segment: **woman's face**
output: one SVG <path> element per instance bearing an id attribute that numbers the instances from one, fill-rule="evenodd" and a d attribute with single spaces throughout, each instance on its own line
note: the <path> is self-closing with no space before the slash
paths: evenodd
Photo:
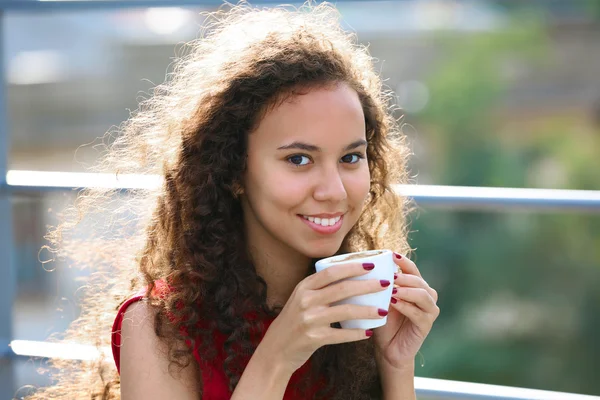
<path id="1" fill-rule="evenodd" d="M 245 193 L 242 200 L 247 233 L 252 244 L 264 250 L 291 250 L 312 258 L 324 257 L 334 254 L 340 247 L 344 238 L 358 219 L 370 187 L 370 174 L 366 157 L 366 144 L 364 115 L 357 93 L 344 83 L 328 88 L 314 89 L 305 94 L 294 97 L 267 113 L 256 130 L 249 135 L 247 167 L 243 183 Z"/>

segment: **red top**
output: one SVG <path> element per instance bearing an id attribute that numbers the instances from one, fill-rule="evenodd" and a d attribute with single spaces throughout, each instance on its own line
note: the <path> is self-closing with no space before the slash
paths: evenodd
<path id="1" fill-rule="evenodd" d="M 215 332 L 214 337 L 214 344 L 217 349 L 220 349 L 210 365 L 202 360 L 198 352 L 198 345 L 194 346 L 193 355 L 195 359 L 201 367 L 203 383 L 203 400 L 223 400 L 230 399 L 232 395 L 228 388 L 228 380 L 222 367 L 224 362 L 224 344 L 226 337 L 220 332 Z M 145 290 L 135 295 L 122 304 L 117 313 L 112 329 L 112 339 L 111 343 L 112 351 L 117 370 L 120 373 L 120 365 L 121 327 L 124 314 L 129 305 L 144 298 Z M 296 400 L 312 398 L 319 386 L 311 388 L 311 393 L 307 396 L 303 396 L 293 390 L 292 384 L 300 381 L 303 377 L 307 376 L 310 366 L 310 359 L 306 363 L 293 374 L 284 395 L 283 400 Z M 273 321 L 273 319 L 269 319 L 264 321 L 265 327 L 265 332 Z M 319 384 L 324 384 L 323 378 Z"/>

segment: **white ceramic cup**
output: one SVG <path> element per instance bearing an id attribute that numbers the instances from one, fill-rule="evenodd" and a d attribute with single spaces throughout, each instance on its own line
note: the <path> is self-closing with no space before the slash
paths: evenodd
<path id="1" fill-rule="evenodd" d="M 332 266 L 351 263 L 372 263 L 375 265 L 374 269 L 363 275 L 344 279 L 345 280 L 387 280 L 391 283 L 386 289 L 378 292 L 349 297 L 333 303 L 331 305 L 351 304 L 371 306 L 387 310 L 389 310 L 390 301 L 392 296 L 394 274 L 399 270 L 393 259 L 394 256 L 392 250 L 372 250 L 370 251 L 358 252 L 339 255 L 322 259 L 316 262 L 315 268 L 317 272 Z M 385 325 L 387 321 L 387 316 L 380 319 L 356 319 L 343 321 L 339 321 L 343 329 L 370 329 L 379 327 Z"/>

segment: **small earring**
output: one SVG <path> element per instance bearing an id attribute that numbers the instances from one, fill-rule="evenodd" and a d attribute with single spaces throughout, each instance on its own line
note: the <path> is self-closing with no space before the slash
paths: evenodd
<path id="1" fill-rule="evenodd" d="M 244 193 L 243 187 L 240 185 L 236 183 L 233 188 L 233 197 L 237 199 L 240 195 Z"/>

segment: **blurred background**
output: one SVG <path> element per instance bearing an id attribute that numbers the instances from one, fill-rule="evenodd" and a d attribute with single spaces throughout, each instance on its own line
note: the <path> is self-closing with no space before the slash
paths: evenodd
<path id="1" fill-rule="evenodd" d="M 510 0 L 442 1 L 386 1 L 337 2 L 347 28 L 355 31 L 361 43 L 368 44 L 389 89 L 395 90 L 414 155 L 409 165 L 416 184 L 600 190 L 600 0 L 524 1 Z M 417 376 L 600 395 L 600 215 L 586 212 L 460 211 L 419 207 L 411 216 L 410 244 L 415 250 L 413 257 L 428 282 L 439 291 L 441 314 L 422 350 Z M 198 7 L 98 11 L 4 12 L 3 56 L 8 90 L 9 145 L 8 170 L 85 171 L 98 155 L 93 146 L 85 146 L 128 117 L 128 111 L 137 108 L 137 98 L 162 81 L 182 43 L 196 37 L 203 21 L 198 12 L 211 9 Z M 15 339 L 40 340 L 63 330 L 77 315 L 77 279 L 89 273 L 58 263 L 42 266 L 39 253 L 47 225 L 56 223 L 56 214 L 75 197 L 72 191 L 13 196 L 14 255 L 18 277 L 13 327 Z M 29 384 L 44 385 L 48 379 L 37 372 L 40 362 L 17 359 L 16 387 Z"/>

